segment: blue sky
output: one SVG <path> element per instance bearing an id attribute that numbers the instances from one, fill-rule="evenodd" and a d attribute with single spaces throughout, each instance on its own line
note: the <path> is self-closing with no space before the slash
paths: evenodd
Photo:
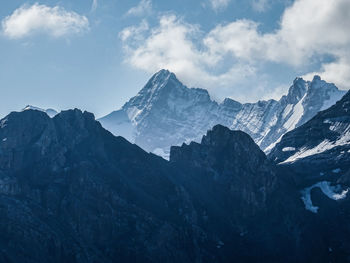
<path id="1" fill-rule="evenodd" d="M 207 88 L 213 99 L 220 101 L 226 96 L 243 102 L 261 99 L 278 98 L 283 94 L 296 76 L 311 78 L 315 73 L 344 89 L 350 89 L 350 6 L 349 0 L 296 0 L 200 0 L 196 1 L 184 0 L 173 1 L 155 0 L 128 1 L 124 0 L 29 1 L 5 0 L 0 3 L 1 32 L 0 37 L 0 117 L 29 104 L 45 108 L 50 107 L 60 110 L 76 107 L 93 112 L 99 117 L 121 107 L 129 98 L 137 93 L 153 73 L 162 68 L 172 70 L 187 86 Z"/>

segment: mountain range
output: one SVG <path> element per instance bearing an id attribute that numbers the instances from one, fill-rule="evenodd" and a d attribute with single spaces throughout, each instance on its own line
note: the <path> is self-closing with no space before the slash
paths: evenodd
<path id="1" fill-rule="evenodd" d="M 0 121 L 0 263 L 65 262 L 71 263 L 134 262 L 350 262 L 350 255 L 350 92 L 345 93 L 316 76 L 309 82 L 297 77 L 286 96 L 277 101 L 273 100 L 242 104 L 227 98 L 221 104 L 213 101 L 206 90 L 188 88 L 180 83 L 173 73 L 163 70 L 153 76 L 146 86 L 121 109 L 97 121 L 93 114 L 76 109 L 59 112 L 28 106 L 19 112 L 12 112 Z M 161 159 L 160 154 L 166 155 L 169 160 Z M 113 135 L 110 131 L 127 137 Z"/>
<path id="2" fill-rule="evenodd" d="M 284 135 L 282 139 L 270 153 L 268 157 L 281 166 L 293 170 L 294 178 L 304 181 L 308 179 L 312 181 L 328 180 L 335 182 L 349 170 L 350 150 L 350 93 L 348 92 L 343 98 L 334 105 L 328 109 L 320 112 L 313 118 L 303 125 Z"/>
<path id="3" fill-rule="evenodd" d="M 321 110 L 327 109 L 342 97 L 346 93 L 333 85 L 322 80 L 316 75 L 312 81 L 306 81 L 301 78 L 296 78 L 289 90 L 287 95 L 282 97 L 279 101 L 273 100 L 242 104 L 234 100 L 227 98 L 222 103 L 218 103 L 210 98 L 209 94 L 206 90 L 197 88 L 189 88 L 183 85 L 174 74 L 166 70 L 161 70 L 152 77 L 141 91 L 127 102 L 120 110 L 115 111 L 99 120 L 103 126 L 114 134 L 122 136 L 146 150 L 168 158 L 171 145 L 180 145 L 184 142 L 200 141 L 202 135 L 216 124 L 221 124 L 233 130 L 240 130 L 249 134 L 260 147 L 268 154 L 285 133 L 303 124 L 314 116 Z"/>
<path id="4" fill-rule="evenodd" d="M 292 174 L 276 164 L 264 154 L 249 135 L 241 131 L 233 131 L 221 125 L 216 125 L 203 136 L 200 143 L 195 142 L 172 147 L 169 161 L 147 152 L 121 137 L 116 137 L 102 127 L 94 118 L 93 114 L 75 109 L 62 112 L 51 118 L 44 112 L 30 109 L 25 111 L 11 113 L 0 121 L 0 262 L 220 262 L 313 262 L 346 261 L 349 257 L 350 240 L 347 225 L 349 201 L 345 186 L 342 182 L 329 186 L 336 198 L 331 199 L 314 189 L 309 190 L 310 199 L 317 200 L 312 205 L 320 207 L 319 213 L 310 212 L 303 202 L 299 186 L 292 179 Z"/>

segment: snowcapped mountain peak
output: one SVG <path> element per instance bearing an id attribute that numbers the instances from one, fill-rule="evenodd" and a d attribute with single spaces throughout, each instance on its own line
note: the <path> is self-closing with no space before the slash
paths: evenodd
<path id="1" fill-rule="evenodd" d="M 123 107 L 128 113 L 130 119 L 134 121 L 144 115 L 148 115 L 152 110 L 157 108 L 162 109 L 168 109 L 172 112 L 180 111 L 182 107 L 187 107 L 184 104 L 185 101 L 191 99 L 191 103 L 212 103 L 211 99 L 207 90 L 198 88 L 189 88 L 182 84 L 173 73 L 167 70 L 161 70 L 152 76 L 152 77 L 140 92 L 127 103 Z"/>
<path id="2" fill-rule="evenodd" d="M 151 77 L 151 78 L 139 93 L 128 102 L 139 106 L 149 103 L 155 99 L 159 98 L 163 93 L 172 89 L 181 89 L 185 86 L 178 80 L 174 73 L 167 70 L 161 70 Z M 128 107 L 128 103 L 123 107 Z"/>
<path id="3" fill-rule="evenodd" d="M 307 86 L 308 83 L 302 78 L 298 77 L 293 81 L 293 85 L 290 87 L 287 95 L 282 97 L 282 100 L 286 100 L 288 102 L 286 103 L 295 104 L 304 96 L 306 92 L 308 87 Z"/>
<path id="4" fill-rule="evenodd" d="M 312 81 L 308 83 L 308 87 L 307 94 L 305 99 L 305 103 L 314 107 L 316 106 L 319 107 L 319 110 L 324 110 L 328 108 L 337 102 L 345 93 L 345 91 L 339 90 L 333 83 L 329 83 L 321 79 L 321 77 L 317 75 L 315 75 Z M 309 120 L 311 117 L 313 116 L 309 116 Z"/>
<path id="5" fill-rule="evenodd" d="M 182 84 L 173 73 L 167 70 L 162 70 L 154 74 L 140 92 L 126 103 L 121 110 L 112 113 L 101 119 L 102 125 L 116 135 L 120 135 L 137 144 L 146 150 L 165 156 L 169 154 L 170 146 L 180 145 L 184 142 L 195 141 L 199 142 L 203 134 L 217 124 L 221 124 L 233 130 L 240 130 L 248 133 L 265 152 L 269 152 L 285 133 L 301 125 L 309 120 L 325 107 L 330 106 L 342 97 L 346 92 L 338 90 L 333 84 L 327 83 L 317 76 L 311 81 L 306 81 L 302 78 L 296 78 L 290 88 L 288 94 L 282 97 L 279 101 L 271 100 L 243 104 L 228 98 L 219 104 L 211 99 L 207 90 L 196 88 L 189 88 Z"/>
<path id="6" fill-rule="evenodd" d="M 168 77 L 172 76 L 176 77 L 175 74 L 166 69 L 161 69 L 161 70 L 154 74 L 152 78 L 150 79 L 161 79 L 170 78 Z"/>
<path id="7" fill-rule="evenodd" d="M 150 83 L 154 85 L 157 84 L 164 84 L 168 82 L 171 79 L 175 80 L 176 78 L 176 77 L 172 72 L 162 69 L 164 70 L 161 70 L 152 76 L 149 82 Z"/>
<path id="8" fill-rule="evenodd" d="M 177 79 L 176 75 L 168 70 L 164 69 L 163 69 L 153 75 L 144 88 L 161 88 L 166 87 L 169 83 L 173 83 L 181 85 L 183 84 Z"/>
<path id="9" fill-rule="evenodd" d="M 320 112 L 310 120 L 296 129 L 285 134 L 282 139 L 273 150 L 270 155 L 271 159 L 282 165 L 289 165 L 294 164 L 296 169 L 302 174 L 307 171 L 306 177 L 320 178 L 326 174 L 332 174 L 333 177 L 341 171 L 347 171 L 349 168 L 350 146 L 350 91 L 342 99 L 328 109 Z"/>
<path id="10" fill-rule="evenodd" d="M 337 89 L 337 88 L 333 83 L 329 83 L 324 80 L 322 80 L 320 76 L 316 75 L 315 75 L 313 79 L 309 84 L 310 88 L 321 89 Z"/>

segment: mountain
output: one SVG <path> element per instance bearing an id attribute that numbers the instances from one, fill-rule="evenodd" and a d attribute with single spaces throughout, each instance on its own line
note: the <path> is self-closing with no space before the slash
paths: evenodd
<path id="1" fill-rule="evenodd" d="M 322 231 L 324 236 L 328 236 L 328 244 L 330 253 L 333 253 L 335 248 L 345 251 L 350 249 L 350 243 L 347 238 L 349 228 L 350 210 L 350 198 L 349 194 L 350 186 L 350 91 L 343 98 L 330 108 L 320 112 L 310 120 L 296 129 L 285 134 L 280 141 L 268 156 L 270 160 L 275 162 L 281 174 L 289 178 L 294 183 L 299 191 L 306 210 L 310 213 L 314 214 Z M 349 255 L 345 252 L 346 257 L 342 259 L 338 256 L 332 260 L 324 260 L 324 262 L 336 262 L 349 261 Z"/>
<path id="2" fill-rule="evenodd" d="M 116 135 L 120 135 L 139 145 L 144 149 L 168 158 L 171 145 L 180 145 L 184 142 L 200 141 L 202 134 L 215 125 L 220 124 L 235 130 L 241 130 L 249 134 L 264 151 L 269 152 L 285 133 L 303 124 L 315 115 L 318 111 L 328 108 L 343 96 L 346 92 L 338 90 L 334 84 L 330 84 L 322 80 L 317 76 L 310 82 L 297 77 L 287 95 L 282 97 L 279 101 L 272 100 L 243 104 L 228 98 L 220 104 L 212 100 L 206 90 L 195 88 L 188 88 L 179 81 L 174 74 L 166 70 L 162 70 L 153 76 L 142 90 L 119 110 L 99 119 L 102 125 Z"/>
<path id="3" fill-rule="evenodd" d="M 284 135 L 282 139 L 270 153 L 269 158 L 273 160 L 281 166 L 284 166 L 294 170 L 295 174 L 299 176 L 300 180 L 305 180 L 305 178 L 311 178 L 315 181 L 320 180 L 330 180 L 334 181 L 350 169 L 350 91 L 343 98 L 330 108 L 319 113 L 313 118 L 298 128 Z"/>
<path id="4" fill-rule="evenodd" d="M 246 211 L 249 206 L 261 208 L 266 206 L 267 199 L 276 188 L 276 172 L 273 163 L 268 160 L 266 156 L 254 142 L 249 135 L 240 131 L 232 131 L 226 127 L 217 124 L 213 129 L 208 131 L 206 135 L 202 138 L 201 143 L 192 142 L 188 145 L 176 146 L 171 147 L 170 158 L 170 162 L 179 164 L 186 168 L 191 167 L 202 170 L 203 174 L 208 174 L 207 177 L 225 184 L 221 191 L 228 190 L 227 196 L 232 195 L 231 199 L 235 201 L 231 210 L 243 206 Z M 217 194 L 213 192 L 213 197 Z"/>
<path id="5" fill-rule="evenodd" d="M 195 138 L 200 138 L 208 129 L 216 124 L 217 114 L 217 103 L 211 100 L 207 91 L 202 89 L 190 89 L 179 82 L 175 75 L 166 70 L 162 70 L 153 76 L 142 90 L 119 110 L 114 112 L 99 120 L 104 127 L 116 135 L 120 135 L 149 151 L 160 153 L 164 152 L 169 153 L 170 145 L 177 145 L 185 141 L 189 142 Z"/>
<path id="6" fill-rule="evenodd" d="M 241 138 L 255 151 L 249 155 L 250 162 L 232 171 L 222 171 L 213 166 L 211 170 L 223 176 L 211 190 L 217 190 L 228 181 L 237 182 L 240 174 L 247 176 L 246 189 L 254 189 L 254 192 L 242 196 L 228 189 L 224 192 L 213 192 L 212 198 L 198 199 L 208 185 L 197 178 L 201 189 L 192 193 L 193 186 L 185 169 L 182 176 L 176 168 L 177 162 L 170 163 L 155 155 L 146 153 L 136 145 L 131 144 L 121 137 L 115 137 L 109 132 L 102 128 L 91 113 L 76 110 L 63 111 L 52 118 L 42 111 L 28 109 L 22 112 L 13 112 L 0 121 L 0 247 L 0 262 L 113 262 L 117 259 L 124 262 L 160 262 L 231 261 L 234 239 L 241 239 L 239 226 L 245 229 L 249 226 L 240 215 L 255 216 L 259 212 L 266 210 L 266 197 L 274 189 L 275 173 L 269 170 L 272 166 L 248 135 L 231 133 L 225 128 L 217 127 L 204 140 L 207 149 L 214 148 L 208 153 L 215 162 L 215 150 L 219 148 L 208 140 L 221 141 L 221 145 L 225 145 L 225 141 L 231 145 Z M 236 156 L 245 154 L 240 142 L 235 151 L 223 152 L 220 158 L 227 154 L 222 163 L 228 163 Z M 236 210 L 235 217 L 241 224 L 232 224 L 233 217 L 226 207 Z M 252 171 L 256 174 L 261 171 L 260 179 L 252 179 Z M 215 138 L 225 132 L 226 138 Z M 238 257 L 246 257 L 235 250 Z M 223 212 L 217 212 L 222 203 Z M 216 225 L 218 217 L 222 225 Z M 227 233 L 235 233 L 234 238 Z M 225 249 L 218 249 L 223 246 L 226 241 Z M 239 242 L 244 244 L 244 239 Z"/>
<path id="7" fill-rule="evenodd" d="M 101 127 L 92 114 L 76 110 L 64 111 L 52 118 L 43 112 L 34 110 L 28 110 L 21 112 L 13 112 L 0 121 L 0 247 L 0 262 L 113 262 L 117 259 L 124 262 L 174 261 L 189 262 L 199 253 L 200 240 L 194 235 L 189 236 L 192 231 L 192 225 L 184 223 L 184 218 L 177 212 L 182 206 L 191 207 L 191 203 L 186 198 L 186 192 L 170 180 L 165 169 L 166 162 L 157 156 L 148 154 L 138 147 L 127 142 L 124 138 L 116 137 Z M 194 254 L 182 249 L 186 245 Z"/>
<path id="8" fill-rule="evenodd" d="M 348 255 L 349 233 L 344 230 L 342 236 L 329 232 L 318 214 L 309 213 L 304 207 L 297 188 L 261 150 L 247 134 L 217 125 L 202 138 L 201 143 L 194 142 L 171 148 L 170 162 L 145 151 L 121 137 L 116 137 L 104 129 L 94 118 L 93 114 L 75 109 L 62 112 L 52 118 L 43 112 L 35 110 L 11 113 L 0 121 L 0 262 L 129 262 L 263 262 L 315 262 L 340 260 L 344 262 Z"/>
<path id="9" fill-rule="evenodd" d="M 50 117 L 52 118 L 53 117 L 59 113 L 55 110 L 50 108 L 48 109 L 44 109 L 30 105 L 27 105 L 26 107 L 22 109 L 22 111 L 31 110 L 35 110 L 39 111 L 44 112 Z"/>

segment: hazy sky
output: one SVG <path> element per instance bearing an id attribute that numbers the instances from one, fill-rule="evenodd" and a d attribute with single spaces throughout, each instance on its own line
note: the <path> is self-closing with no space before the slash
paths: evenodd
<path id="1" fill-rule="evenodd" d="M 0 117 L 13 110 L 18 110 L 29 104 L 45 108 L 50 107 L 58 110 L 76 107 L 93 112 L 99 117 L 117 109 L 140 90 L 152 74 L 162 68 L 172 70 L 187 86 L 207 88 L 213 98 L 219 101 L 228 96 L 242 102 L 281 97 L 296 76 L 310 77 L 316 73 L 343 89 L 350 89 L 350 0 L 179 0 L 175 1 L 155 0 L 88 0 L 34 1 L 2 0 L 0 4 L 1 31 L 0 36 Z"/>

